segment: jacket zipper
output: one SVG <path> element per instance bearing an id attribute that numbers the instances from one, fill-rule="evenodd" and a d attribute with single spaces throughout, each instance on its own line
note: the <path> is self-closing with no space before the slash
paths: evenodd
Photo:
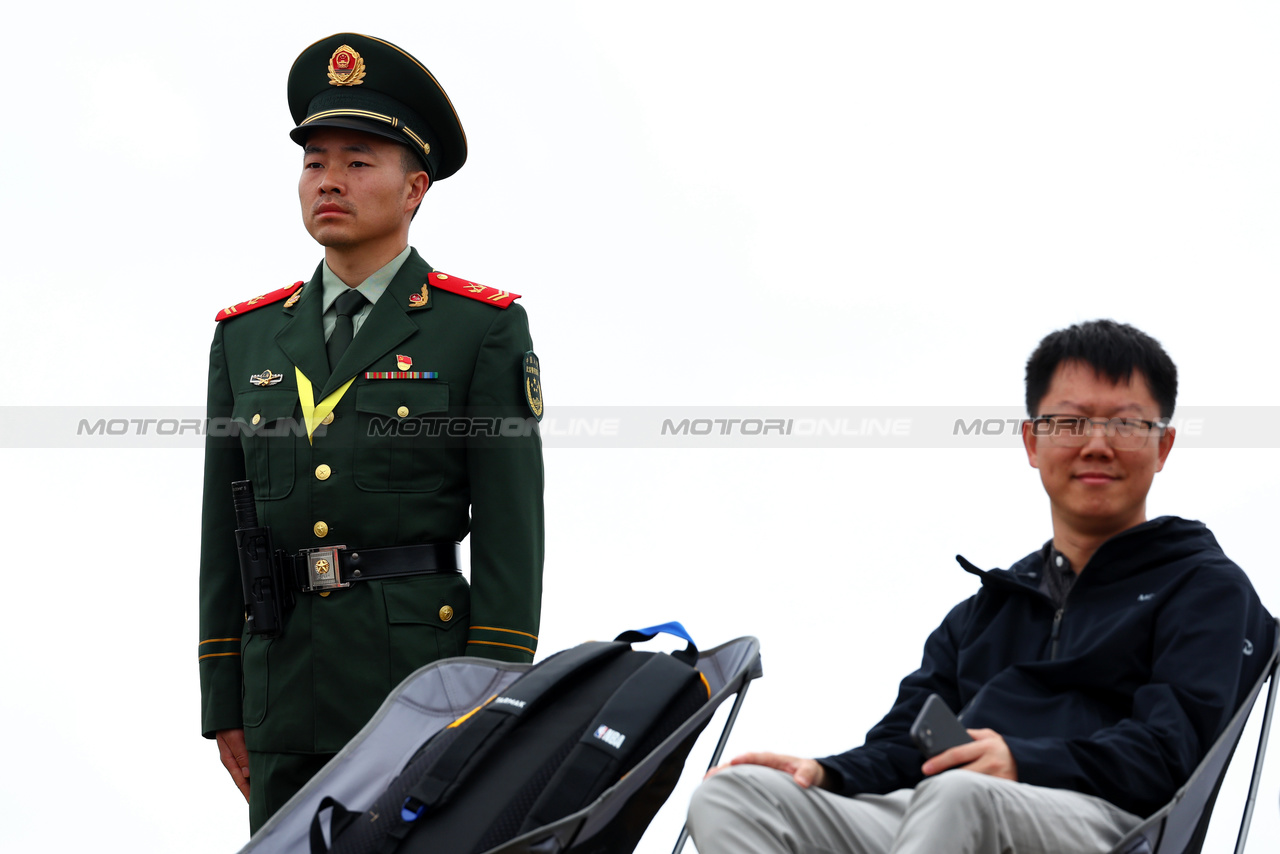
<path id="1" fill-rule="evenodd" d="M 956 555 L 962 566 L 967 571 L 980 577 L 985 582 L 991 582 L 999 586 L 1024 592 L 1031 592 L 1048 602 L 1053 602 L 1050 597 L 1026 585 L 978 568 L 962 556 Z M 1061 623 L 1065 612 L 1066 599 L 1062 606 L 1056 609 L 1051 628 L 1051 637 L 1050 660 L 1056 660 L 1059 643 Z M 1069 592 L 1066 600 L 1069 600 L 1071 594 Z"/>
<path id="2" fill-rule="evenodd" d="M 1053 619 L 1051 634 L 1051 646 L 1050 661 L 1056 660 L 1056 656 L 1058 648 L 1060 628 L 1065 609 L 1065 604 L 1058 608 Z"/>

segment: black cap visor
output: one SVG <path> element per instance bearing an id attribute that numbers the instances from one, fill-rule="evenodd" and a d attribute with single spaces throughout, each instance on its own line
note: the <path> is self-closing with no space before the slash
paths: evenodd
<path id="1" fill-rule="evenodd" d="M 290 134 L 293 141 L 303 144 L 311 128 L 322 126 L 349 128 L 368 132 L 394 140 L 411 148 L 423 163 L 432 180 L 436 180 L 437 170 L 436 139 L 426 121 L 401 103 L 379 92 L 345 89 L 324 91 L 312 99 L 305 116 Z"/>
<path id="2" fill-rule="evenodd" d="M 388 123 L 351 116 L 335 115 L 318 119 L 299 126 L 290 131 L 290 138 L 304 148 L 311 132 L 319 128 L 330 127 L 355 130 L 370 133 L 393 141 L 408 148 L 416 154 L 423 168 L 434 181 L 434 169 L 420 146 L 415 146 L 407 141 L 403 132 L 391 127 Z"/>

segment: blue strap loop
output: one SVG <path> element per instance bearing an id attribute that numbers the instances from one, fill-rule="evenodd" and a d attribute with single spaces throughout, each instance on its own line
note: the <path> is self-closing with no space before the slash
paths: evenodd
<path id="1" fill-rule="evenodd" d="M 686 649 L 672 655 L 691 665 L 696 663 L 698 652 L 696 644 L 682 624 L 676 621 L 671 621 L 659 625 L 624 632 L 618 635 L 615 640 L 631 643 L 639 641 L 647 641 L 659 634 L 668 634 L 686 641 L 688 645 Z"/>
<path id="2" fill-rule="evenodd" d="M 658 634 L 663 633 L 669 634 L 680 638 L 684 640 L 688 643 L 696 645 L 693 639 L 683 625 L 677 621 L 672 621 L 646 628 L 632 630 L 631 633 L 636 634 L 643 635 L 646 640 L 650 639 Z"/>
<path id="3" fill-rule="evenodd" d="M 415 802 L 413 798 L 409 797 L 402 804 L 400 816 L 403 822 L 408 823 L 415 821 L 425 812 L 426 806 L 424 803 L 418 801 L 415 809 L 411 804 Z"/>

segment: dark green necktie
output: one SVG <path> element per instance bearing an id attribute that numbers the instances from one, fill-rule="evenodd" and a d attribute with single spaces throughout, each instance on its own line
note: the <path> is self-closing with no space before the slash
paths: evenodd
<path id="1" fill-rule="evenodd" d="M 364 295 L 355 288 L 350 288 L 347 292 L 340 295 L 334 303 L 337 314 L 335 325 L 326 346 L 330 370 L 334 369 L 345 351 L 352 341 L 354 336 L 353 316 L 362 309 L 367 301 Z"/>

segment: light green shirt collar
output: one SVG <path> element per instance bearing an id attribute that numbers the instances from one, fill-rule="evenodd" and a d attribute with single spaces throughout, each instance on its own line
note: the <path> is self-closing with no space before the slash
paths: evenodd
<path id="1" fill-rule="evenodd" d="M 355 288 L 365 296 L 368 301 L 353 317 L 353 335 L 358 332 L 371 311 L 373 305 L 383 294 L 411 252 L 411 247 L 406 247 L 400 254 L 372 274 Z M 331 335 L 336 324 L 336 309 L 333 304 L 341 294 L 349 290 L 349 286 L 338 277 L 324 261 L 322 265 L 322 322 L 325 341 Z"/>
<path id="2" fill-rule="evenodd" d="M 402 252 L 385 265 L 373 273 L 356 287 L 368 300 L 371 305 L 377 302 L 412 251 L 410 247 L 406 247 Z M 339 278 L 329 267 L 326 260 L 322 266 L 322 292 L 323 296 L 322 311 L 329 312 L 338 296 L 348 290 L 348 285 Z"/>

